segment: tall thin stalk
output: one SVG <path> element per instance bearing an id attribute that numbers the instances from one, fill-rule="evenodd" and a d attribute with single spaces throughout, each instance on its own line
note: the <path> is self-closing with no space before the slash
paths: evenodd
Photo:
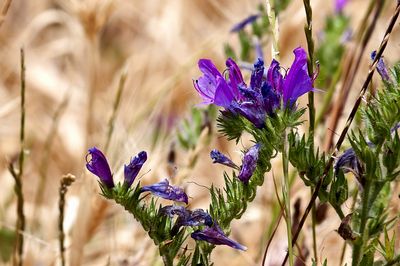
<path id="1" fill-rule="evenodd" d="M 282 189 L 283 199 L 285 210 L 285 217 L 287 228 L 288 247 L 289 261 L 289 265 L 292 266 L 294 265 L 293 255 L 292 234 L 291 212 L 290 199 L 290 186 L 288 168 L 289 159 L 288 158 L 288 148 L 287 135 L 285 131 L 282 138 L 284 142 L 283 143 L 282 159 L 283 165 L 283 184 Z"/>
<path id="2" fill-rule="evenodd" d="M 25 62 L 24 51 L 21 47 L 20 54 L 20 79 L 21 83 L 20 87 L 21 99 L 20 109 L 21 113 L 20 124 L 20 150 L 18 160 L 18 169 L 15 169 L 13 163 L 9 163 L 9 170 L 11 174 L 15 181 L 15 187 L 14 187 L 17 198 L 17 210 L 16 233 L 16 239 L 14 255 L 13 260 L 13 265 L 23 266 L 23 249 L 24 237 L 23 233 L 25 229 L 24 199 L 23 192 L 23 184 L 22 179 L 23 173 L 25 141 Z"/>

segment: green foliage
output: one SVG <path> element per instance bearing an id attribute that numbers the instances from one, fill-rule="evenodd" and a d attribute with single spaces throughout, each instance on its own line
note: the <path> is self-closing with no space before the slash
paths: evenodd
<path id="1" fill-rule="evenodd" d="M 345 42 L 344 38 L 349 25 L 349 18 L 343 15 L 336 15 L 327 17 L 325 27 L 323 31 L 323 34 L 320 39 L 321 39 L 320 43 L 316 52 L 316 58 L 318 61 L 320 66 L 320 70 L 316 82 L 316 87 L 321 88 L 326 88 L 330 86 L 332 74 L 336 72 L 340 64 L 341 59 L 344 52 L 344 46 Z"/>
<path id="2" fill-rule="evenodd" d="M 1 245 L 0 252 L 0 258 L 2 262 L 6 262 L 10 260 L 11 256 L 12 256 L 13 248 L 14 247 L 16 238 L 15 231 L 12 231 L 6 228 L 0 228 L 0 247 Z"/>
<path id="3" fill-rule="evenodd" d="M 191 114 L 190 118 L 183 120 L 178 130 L 177 131 L 177 135 L 178 141 L 183 148 L 187 150 L 195 148 L 199 140 L 202 131 L 205 127 L 209 127 L 211 131 L 212 123 L 215 119 L 216 113 L 215 107 L 211 105 L 205 109 L 201 109 L 194 107 L 191 110 Z"/>

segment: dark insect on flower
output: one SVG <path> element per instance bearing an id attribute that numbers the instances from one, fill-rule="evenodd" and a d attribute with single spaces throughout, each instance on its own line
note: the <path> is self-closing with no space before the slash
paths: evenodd
<path id="1" fill-rule="evenodd" d="M 235 169 L 239 169 L 239 167 L 226 156 L 216 149 L 214 149 L 210 152 L 210 156 L 213 162 L 213 163 L 217 163 L 225 165 Z"/>
<path id="2" fill-rule="evenodd" d="M 144 186 L 141 188 L 141 192 L 149 191 L 155 195 L 165 199 L 181 202 L 188 204 L 188 197 L 182 188 L 170 185 L 168 180 L 166 179 L 162 181 L 148 186 Z"/>
<path id="3" fill-rule="evenodd" d="M 254 172 L 256 168 L 259 155 L 260 147 L 262 146 L 259 144 L 257 144 L 253 146 L 245 153 L 243 160 L 240 172 L 238 176 L 238 177 L 242 182 L 247 183 Z"/>
<path id="4" fill-rule="evenodd" d="M 146 162 L 147 158 L 147 153 L 144 151 L 142 151 L 133 158 L 131 160 L 129 164 L 128 165 L 124 165 L 124 184 L 125 184 L 129 187 L 131 186 L 139 172 L 145 162 Z"/>
<path id="5" fill-rule="evenodd" d="M 99 177 L 100 180 L 102 184 L 109 188 L 113 188 L 114 187 L 114 183 L 112 174 L 109 165 L 105 156 L 100 150 L 95 147 L 93 147 L 88 150 L 88 154 L 86 156 L 86 168 L 92 173 Z M 91 159 L 88 162 L 88 157 L 90 154 Z"/>
<path id="6" fill-rule="evenodd" d="M 244 246 L 228 238 L 224 233 L 217 223 L 214 223 L 212 227 L 205 227 L 204 229 L 195 231 L 191 235 L 192 238 L 196 240 L 201 240 L 216 245 L 226 245 L 236 249 L 244 251 L 248 249 Z"/>

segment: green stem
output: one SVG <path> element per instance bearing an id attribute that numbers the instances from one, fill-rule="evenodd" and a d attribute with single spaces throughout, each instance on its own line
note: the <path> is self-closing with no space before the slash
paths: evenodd
<path id="1" fill-rule="evenodd" d="M 317 248 L 316 231 L 316 223 L 317 225 L 316 218 L 316 204 L 314 201 L 312 208 L 312 231 L 313 247 L 314 259 L 317 265 L 318 265 L 318 257 Z M 313 190 L 311 188 L 311 195 L 313 194 Z"/>
<path id="2" fill-rule="evenodd" d="M 366 229 L 368 220 L 368 216 L 370 207 L 369 201 L 370 203 L 369 196 L 371 187 L 371 183 L 368 179 L 365 183 L 363 192 L 362 193 L 361 214 L 359 232 L 359 238 L 355 241 L 353 251 L 353 258 L 352 265 L 354 266 L 358 266 L 362 258 L 363 253 L 363 249 L 365 245 L 368 240 L 368 233 Z"/>
<path id="3" fill-rule="evenodd" d="M 282 140 L 283 138 L 283 149 L 282 153 L 283 171 L 283 183 L 282 190 L 286 216 L 285 216 L 287 228 L 288 247 L 289 261 L 289 266 L 293 266 L 293 257 L 292 234 L 291 214 L 290 197 L 290 183 L 288 171 L 288 148 L 287 146 L 288 144 L 286 132 L 284 130 Z"/>

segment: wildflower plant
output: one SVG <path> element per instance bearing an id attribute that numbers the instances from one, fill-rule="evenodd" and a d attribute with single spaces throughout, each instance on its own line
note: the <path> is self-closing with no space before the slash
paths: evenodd
<path id="1" fill-rule="evenodd" d="M 335 211 L 342 222 L 338 227 L 338 233 L 352 248 L 352 265 L 395 265 L 400 263 L 400 253 L 396 250 L 390 230 L 398 221 L 398 217 L 391 215 L 387 207 L 396 180 L 400 173 L 400 137 L 397 131 L 400 121 L 400 64 L 389 70 L 383 62 L 382 54 L 399 12 L 399 3 L 379 50 L 371 55 L 373 62 L 366 81 L 336 147 L 340 148 L 356 112 L 363 118 L 360 128 L 352 130 L 347 139 L 351 147 L 337 156 L 338 149 L 329 155 L 316 145 L 314 133 L 314 117 L 310 114 L 310 131 L 303 134 L 298 128 L 304 124 L 306 108 L 300 106 L 298 99 L 305 94 L 309 95 L 309 112 L 313 113 L 313 98 L 318 70 L 314 71 L 313 52 L 310 26 L 306 30 L 308 52 L 302 47 L 294 48 L 292 64 L 284 68 L 276 58 L 266 64 L 263 57 L 257 57 L 252 66 L 249 80 L 234 58 L 227 58 L 224 69 L 220 69 L 209 59 L 199 59 L 198 66 L 201 74 L 193 83 L 203 105 L 212 105 L 220 108 L 217 123 L 218 131 L 229 140 L 238 143 L 244 134 L 251 136 L 252 144 L 243 148 L 241 161 L 235 161 L 216 149 L 210 151 L 210 163 L 224 164 L 227 170 L 223 175 L 224 185 L 221 189 L 211 184 L 209 209 L 190 209 L 191 198 L 179 184 L 172 184 L 172 180 L 165 179 L 152 185 L 143 185 L 136 178 L 147 159 L 147 153 L 143 151 L 132 158 L 124 168 L 124 182 L 116 183 L 106 157 L 100 150 L 94 147 L 88 150 L 86 168 L 98 177 L 101 190 L 103 196 L 123 206 L 141 225 L 157 247 L 165 265 L 212 265 L 211 255 L 215 245 L 224 245 L 244 252 L 248 248 L 229 237 L 231 221 L 240 219 L 256 196 L 259 187 L 263 185 L 265 176 L 272 168 L 271 160 L 281 154 L 283 163 L 282 184 L 283 211 L 287 227 L 289 265 L 294 265 L 294 247 L 307 215 L 317 198 L 322 203 L 328 203 Z M 315 53 L 321 60 L 321 75 L 336 71 L 340 62 L 336 61 L 329 65 L 332 55 L 341 57 L 344 49 L 338 39 L 343 34 L 348 22 L 343 13 L 344 1 L 336 1 L 335 17 L 327 21 L 326 40 Z M 303 182 L 313 193 L 306 212 L 296 227 L 292 223 L 289 172 L 289 162 Z M 201 120 L 200 114 L 195 108 L 192 114 L 195 118 L 194 129 L 186 122 L 186 129 L 192 133 L 186 137 L 182 130 L 178 137 L 185 148 L 193 147 L 200 132 Z M 254 36 L 263 36 L 257 29 L 265 15 L 261 7 L 260 13 L 252 15 L 233 27 L 232 31 L 241 33 L 245 27 L 252 25 Z M 375 68 L 381 76 L 383 86 L 358 110 Z M 342 208 L 353 194 L 354 210 Z M 308 1 L 304 1 L 309 24 L 311 22 L 311 8 Z M 168 205 L 159 204 L 158 197 L 170 201 Z M 250 54 L 242 51 L 242 59 L 249 60 Z M 350 184 L 349 175 L 355 176 L 356 184 Z M 315 250 L 312 265 L 316 265 L 317 255 Z M 190 238 L 194 240 L 193 248 L 188 248 Z M 282 1 L 284 7 L 289 1 Z M 263 53 L 255 52 L 258 56 Z"/>

